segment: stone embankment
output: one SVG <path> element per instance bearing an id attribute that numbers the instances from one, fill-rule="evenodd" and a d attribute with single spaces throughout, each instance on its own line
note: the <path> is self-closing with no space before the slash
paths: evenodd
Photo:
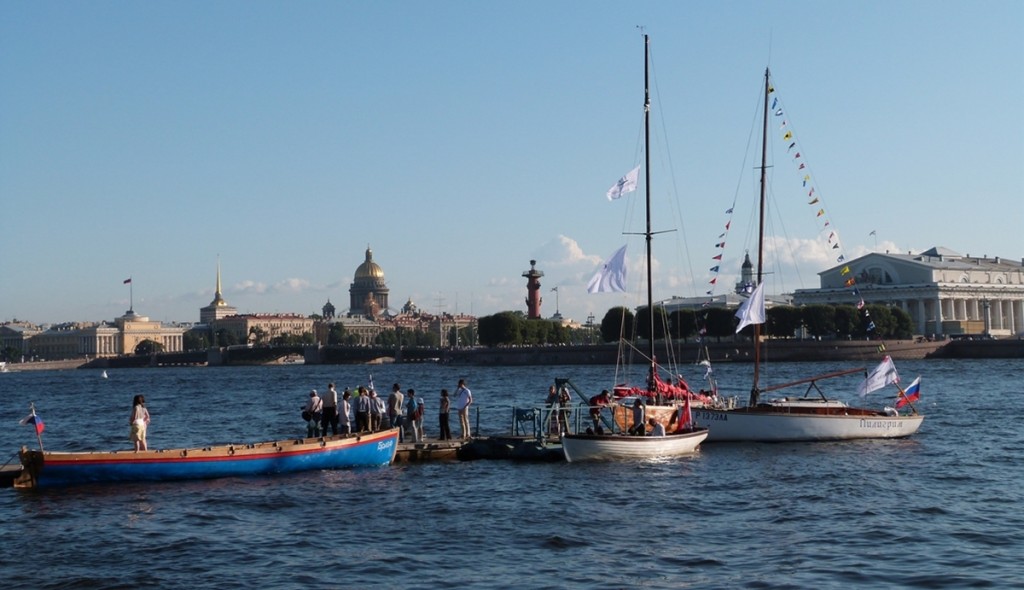
<path id="1" fill-rule="evenodd" d="M 152 355 L 94 359 L 90 363 L 83 359 L 6 364 L 7 371 L 48 370 L 83 368 L 99 369 L 180 366 L 228 366 L 254 364 L 304 364 L 308 365 L 363 364 L 378 362 L 431 362 L 467 366 L 615 365 L 619 348 L 613 344 L 594 345 L 542 346 L 485 348 L 399 350 L 371 347 L 316 346 L 305 348 L 299 357 L 292 348 L 276 352 L 273 348 L 248 350 L 241 352 L 216 349 L 187 353 L 160 353 Z M 915 339 L 903 341 L 887 341 L 881 349 L 879 342 L 859 341 L 774 340 L 763 344 L 773 362 L 837 361 L 873 361 L 886 354 L 897 360 L 946 359 L 1001 359 L 1024 358 L 1024 339 L 984 340 L 951 340 L 931 341 Z M 710 343 L 707 347 L 711 362 L 753 362 L 753 352 L 749 342 L 732 341 Z M 678 359 L 698 359 L 698 349 L 695 343 L 677 343 L 671 356 Z"/>

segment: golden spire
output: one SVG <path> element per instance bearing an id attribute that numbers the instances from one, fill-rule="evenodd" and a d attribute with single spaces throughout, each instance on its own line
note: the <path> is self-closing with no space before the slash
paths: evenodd
<path id="1" fill-rule="evenodd" d="M 225 306 L 226 304 L 222 297 L 221 284 L 221 271 L 220 267 L 219 254 L 218 256 L 217 263 L 216 286 L 215 297 L 210 305 Z"/>

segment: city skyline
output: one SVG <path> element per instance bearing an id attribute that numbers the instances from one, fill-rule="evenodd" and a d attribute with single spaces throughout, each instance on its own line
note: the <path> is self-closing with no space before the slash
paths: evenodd
<path id="1" fill-rule="evenodd" d="M 222 265 L 224 298 L 241 313 L 317 313 L 329 299 L 340 311 L 348 308 L 348 287 L 368 245 L 384 271 L 394 310 L 411 298 L 423 311 L 483 315 L 527 309 L 525 272 L 533 259 L 543 272 L 541 313 L 583 321 L 618 305 L 642 305 L 642 199 L 645 187 L 609 203 L 606 190 L 643 160 L 637 147 L 642 109 L 641 23 L 652 37 L 654 146 L 651 154 L 655 231 L 677 229 L 654 238 L 655 299 L 702 296 L 719 265 L 716 294 L 732 290 L 745 254 L 753 249 L 754 160 L 746 145 L 757 127 L 756 106 L 765 66 L 771 67 L 775 88 L 848 260 L 873 251 L 916 252 L 942 246 L 966 255 L 1021 259 L 1018 231 L 1024 219 L 1024 113 L 1024 40 L 1019 34 L 1024 5 L 1013 1 L 931 3 L 908 1 L 825 5 L 812 2 L 636 3 L 613 1 L 580 5 L 529 1 L 508 6 L 455 3 L 240 3 L 110 4 L 6 3 L 0 7 L 0 124 L 0 189 L 5 207 L 0 219 L 0 319 L 46 323 L 111 320 L 128 310 L 130 276 L 136 312 L 164 322 L 195 322 L 213 298 L 217 259 Z M 817 287 L 817 274 L 836 264 L 780 138 L 773 136 L 768 292 Z M 629 293 L 587 295 L 586 284 L 602 263 L 626 242 Z M 715 244 L 732 208 L 730 243 L 717 262 Z"/>

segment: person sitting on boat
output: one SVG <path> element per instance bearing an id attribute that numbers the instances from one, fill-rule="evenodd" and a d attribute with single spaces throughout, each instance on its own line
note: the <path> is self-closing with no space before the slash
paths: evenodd
<path id="1" fill-rule="evenodd" d="M 661 424 L 654 418 L 650 418 L 648 422 L 652 428 L 650 436 L 658 437 L 662 437 L 666 436 L 666 432 L 665 427 Z"/>
<path id="2" fill-rule="evenodd" d="M 309 398 L 306 404 L 303 408 L 302 415 L 303 419 L 307 422 L 307 438 L 320 436 L 320 426 L 322 407 L 322 400 L 318 395 L 317 391 L 314 389 L 309 392 Z"/>

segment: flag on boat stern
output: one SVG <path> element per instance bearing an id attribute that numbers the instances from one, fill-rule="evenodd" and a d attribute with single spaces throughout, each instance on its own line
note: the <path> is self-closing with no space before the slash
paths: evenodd
<path id="1" fill-rule="evenodd" d="M 676 431 L 681 432 L 693 427 L 693 421 L 690 400 L 690 395 L 688 392 L 684 398 L 684 404 L 681 406 L 679 411 L 680 415 Z"/>
<path id="2" fill-rule="evenodd" d="M 123 280 L 123 284 L 128 284 L 132 283 L 132 278 L 128 278 L 128 279 Z"/>
<path id="3" fill-rule="evenodd" d="M 41 418 L 33 412 L 24 418 L 19 421 L 20 425 L 34 425 L 37 435 L 39 435 L 44 431 L 45 425 Z"/>
<path id="4" fill-rule="evenodd" d="M 600 271 L 593 276 L 589 282 L 587 288 L 588 293 L 619 292 L 624 292 L 626 289 L 626 266 L 625 255 L 627 244 L 622 247 L 614 253 L 608 261 L 604 263 Z"/>
<path id="5" fill-rule="evenodd" d="M 618 199 L 623 195 L 634 191 L 637 189 L 639 165 L 621 178 L 607 191 L 606 195 L 609 201 Z"/>
<path id="6" fill-rule="evenodd" d="M 902 407 L 912 402 L 920 400 L 920 376 L 918 376 L 905 391 L 901 392 L 900 396 L 896 404 L 897 409 Z"/>
<path id="7" fill-rule="evenodd" d="M 881 362 L 865 379 L 858 388 L 858 393 L 862 398 L 868 393 L 882 388 L 888 385 L 899 382 L 899 377 L 894 364 L 890 356 L 886 355 Z"/>
<path id="8" fill-rule="evenodd" d="M 765 323 L 766 318 L 765 309 L 765 303 L 763 291 L 764 282 L 756 287 L 751 295 L 740 307 L 735 315 L 740 321 L 736 331 L 737 334 L 748 325 Z"/>

